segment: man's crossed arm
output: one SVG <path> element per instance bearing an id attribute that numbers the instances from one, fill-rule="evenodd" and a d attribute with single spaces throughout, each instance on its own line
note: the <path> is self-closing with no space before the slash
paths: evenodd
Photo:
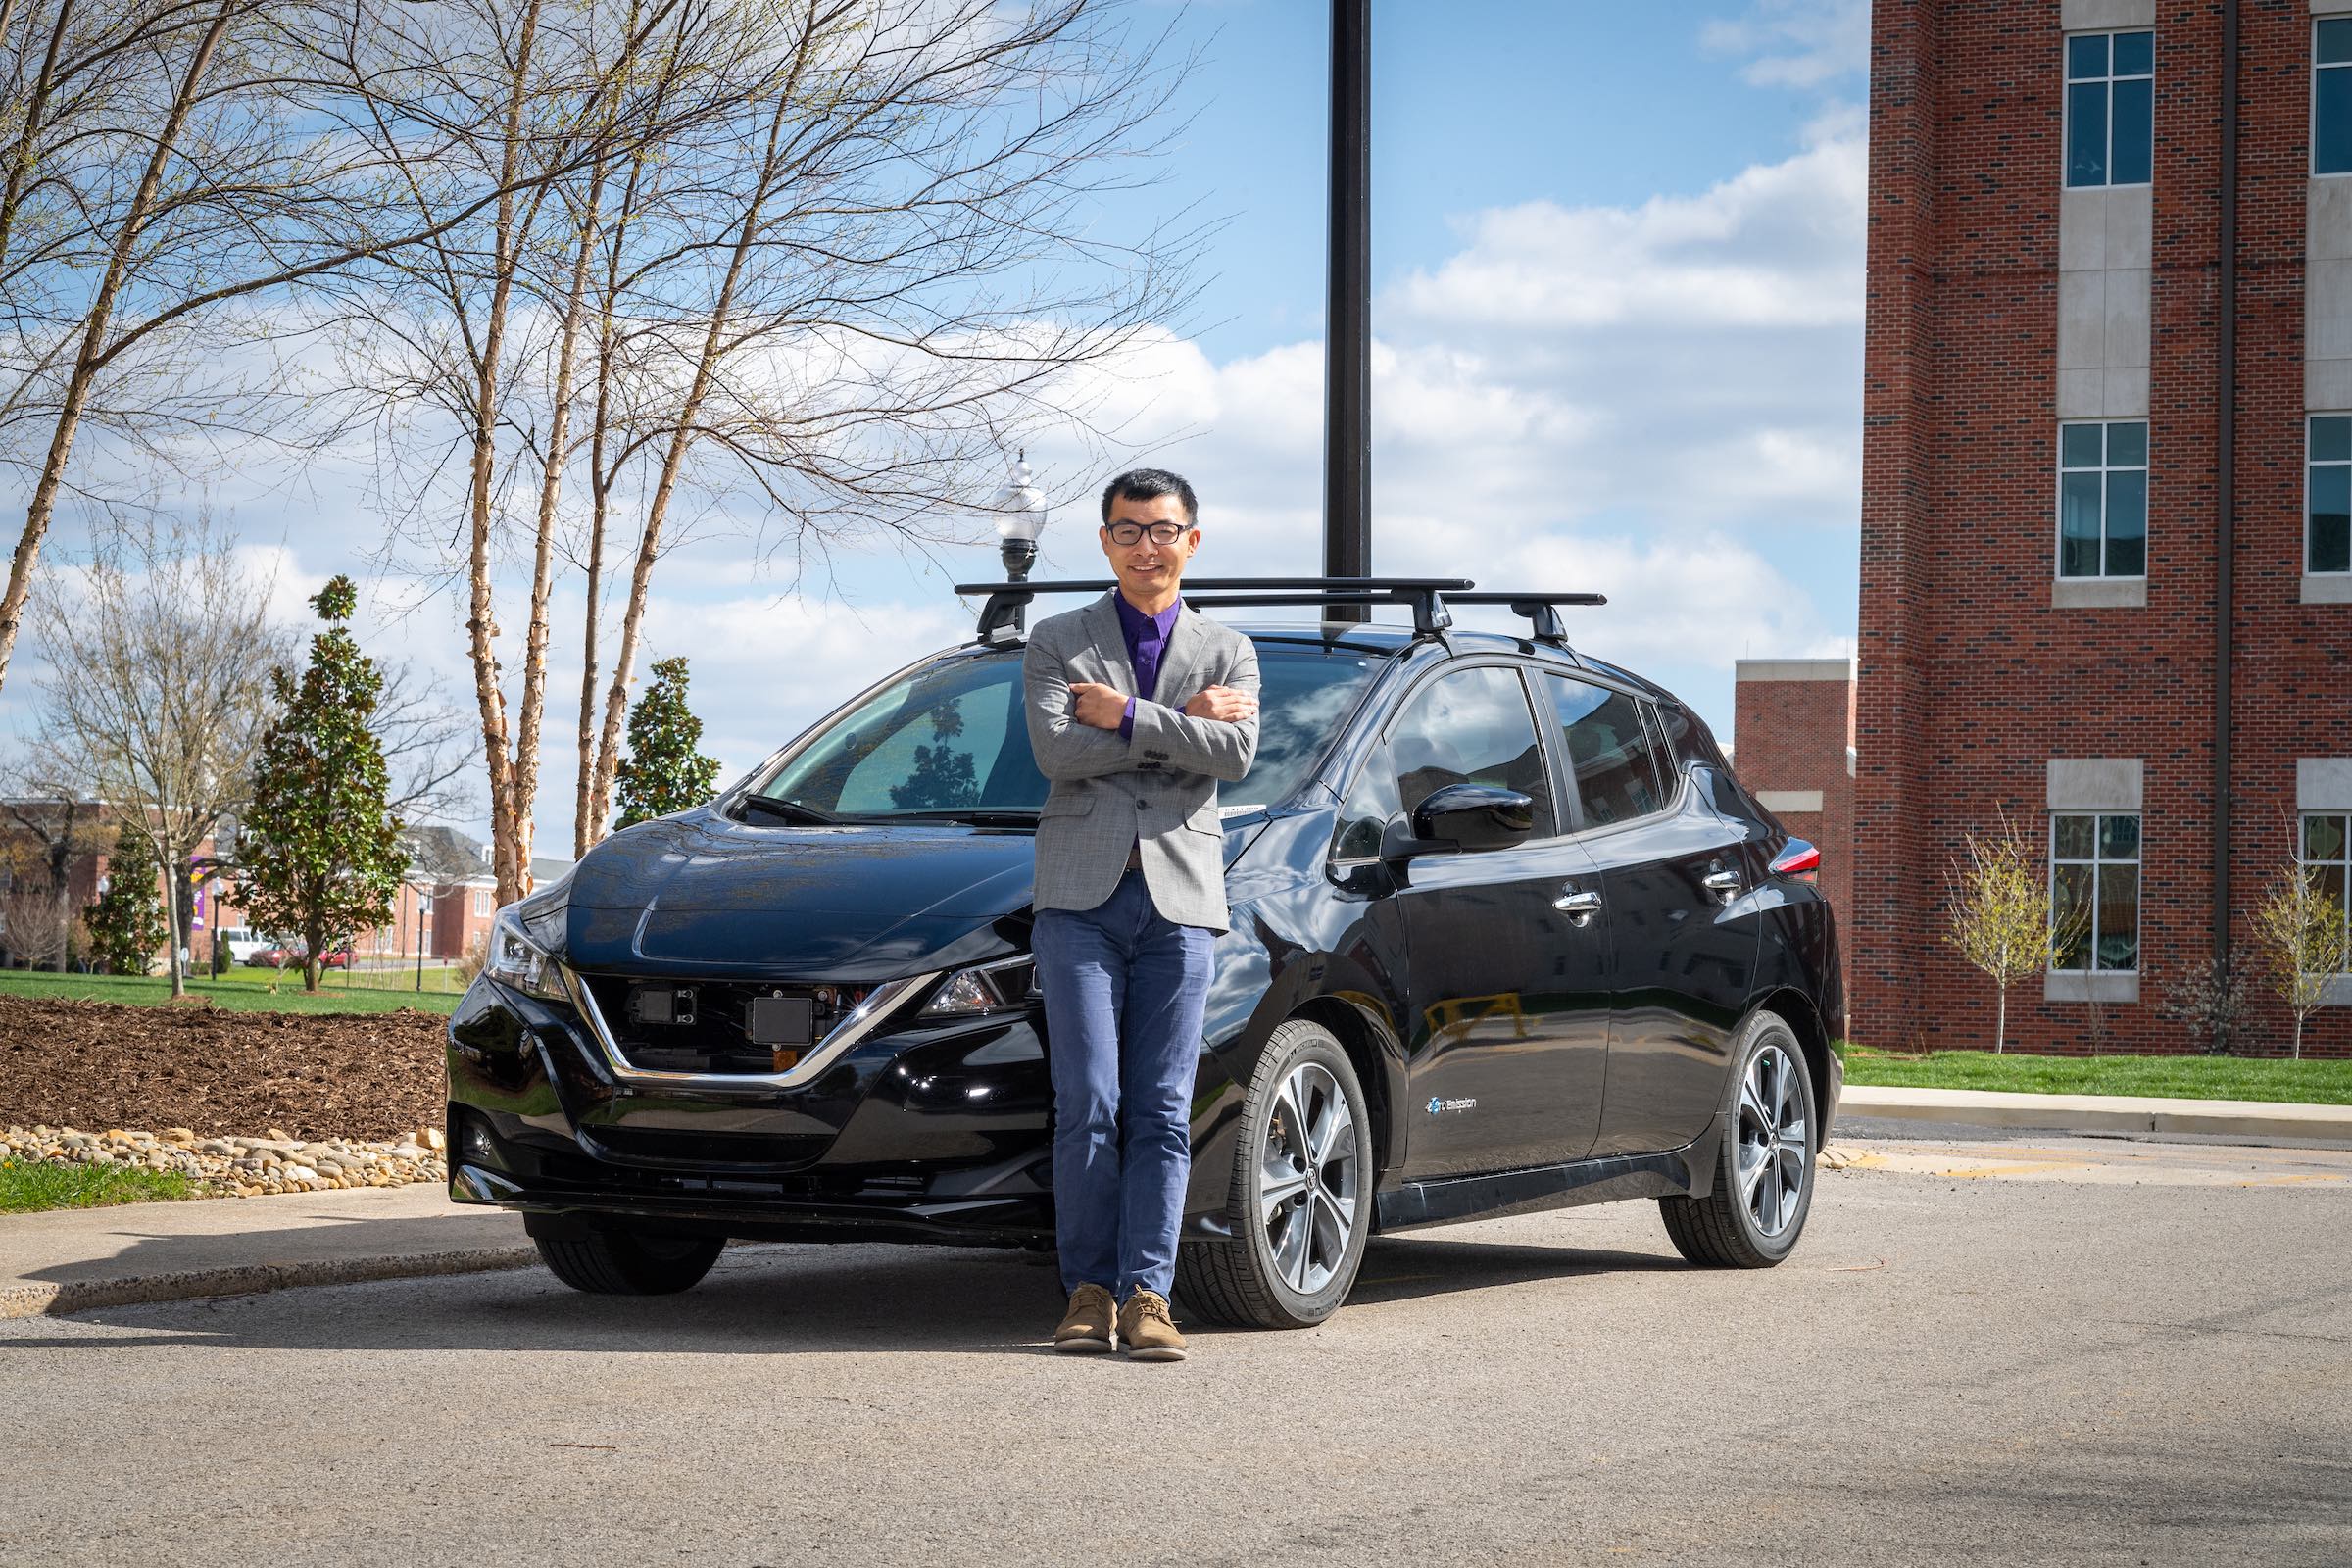
<path id="1" fill-rule="evenodd" d="M 1253 759 L 1257 740 L 1259 672 L 1254 648 L 1247 645 L 1225 683 L 1204 688 L 1178 710 L 1138 698 L 1130 739 L 1117 734 L 1127 699 L 1105 684 L 1068 680 L 1065 661 L 1032 639 L 1023 659 L 1027 720 L 1035 760 L 1048 779 L 1076 779 L 1100 776 L 1155 762 L 1232 782 L 1245 776 Z"/>

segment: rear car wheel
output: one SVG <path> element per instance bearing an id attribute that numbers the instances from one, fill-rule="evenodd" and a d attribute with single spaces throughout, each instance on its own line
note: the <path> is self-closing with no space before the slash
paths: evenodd
<path id="1" fill-rule="evenodd" d="M 560 1281 L 577 1290 L 594 1294 L 636 1296 L 673 1294 L 687 1290 L 703 1279 L 714 1264 L 725 1245 L 723 1239 L 666 1235 L 655 1232 L 600 1229 L 572 1236 L 533 1235 L 533 1241 L 544 1263 Z"/>
<path id="2" fill-rule="evenodd" d="M 1371 1226 L 1373 1178 L 1369 1113 L 1358 1078 L 1336 1037 L 1308 1020 L 1293 1019 L 1275 1029 L 1248 1087 L 1233 1182 L 1230 1238 L 1188 1238 L 1179 1249 L 1176 1291 L 1191 1310 L 1211 1321 L 1242 1327 L 1296 1328 L 1318 1324 L 1340 1306 L 1354 1282 Z"/>
<path id="3" fill-rule="evenodd" d="M 1674 1197 L 1659 1200 L 1670 1239 L 1687 1260 L 1703 1266 L 1756 1268 L 1776 1265 L 1793 1250 L 1810 1209 L 1817 1146 L 1814 1093 L 1798 1042 L 1789 1026 L 1776 1014 L 1760 1011 L 1750 1016 L 1736 1038 L 1727 1120 L 1712 1190 L 1705 1198 Z"/>

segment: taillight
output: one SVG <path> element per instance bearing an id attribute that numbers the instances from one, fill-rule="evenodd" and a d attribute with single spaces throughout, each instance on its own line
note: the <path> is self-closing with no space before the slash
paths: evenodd
<path id="1" fill-rule="evenodd" d="M 1821 858 L 1818 847 L 1811 843 L 1800 839 L 1791 839 L 1771 863 L 1770 870 L 1775 874 L 1792 877 L 1810 883 L 1816 883 Z"/>

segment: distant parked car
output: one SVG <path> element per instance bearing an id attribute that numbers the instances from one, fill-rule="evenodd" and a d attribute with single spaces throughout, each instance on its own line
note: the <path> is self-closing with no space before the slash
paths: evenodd
<path id="1" fill-rule="evenodd" d="M 279 944 L 261 948 L 242 960 L 248 966 L 279 968 L 299 967 L 305 960 L 305 949 Z M 323 968 L 348 968 L 352 956 L 350 948 L 346 946 L 329 951 L 321 960 Z"/>

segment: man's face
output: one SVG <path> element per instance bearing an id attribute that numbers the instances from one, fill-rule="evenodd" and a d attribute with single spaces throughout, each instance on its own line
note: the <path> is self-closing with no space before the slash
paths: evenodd
<path id="1" fill-rule="evenodd" d="M 1172 495 L 1144 500 L 1118 496 L 1111 502 L 1109 521 L 1099 530 L 1099 539 L 1117 579 L 1130 601 L 1156 600 L 1170 593 L 1179 583 L 1186 566 L 1200 541 L 1200 529 L 1188 523 L 1181 499 Z M 1113 530 L 1123 523 L 1140 524 L 1144 531 L 1135 544 L 1125 546 L 1115 541 Z M 1171 524 L 1180 530 L 1172 542 L 1160 543 L 1152 536 L 1154 528 L 1164 531 Z"/>

